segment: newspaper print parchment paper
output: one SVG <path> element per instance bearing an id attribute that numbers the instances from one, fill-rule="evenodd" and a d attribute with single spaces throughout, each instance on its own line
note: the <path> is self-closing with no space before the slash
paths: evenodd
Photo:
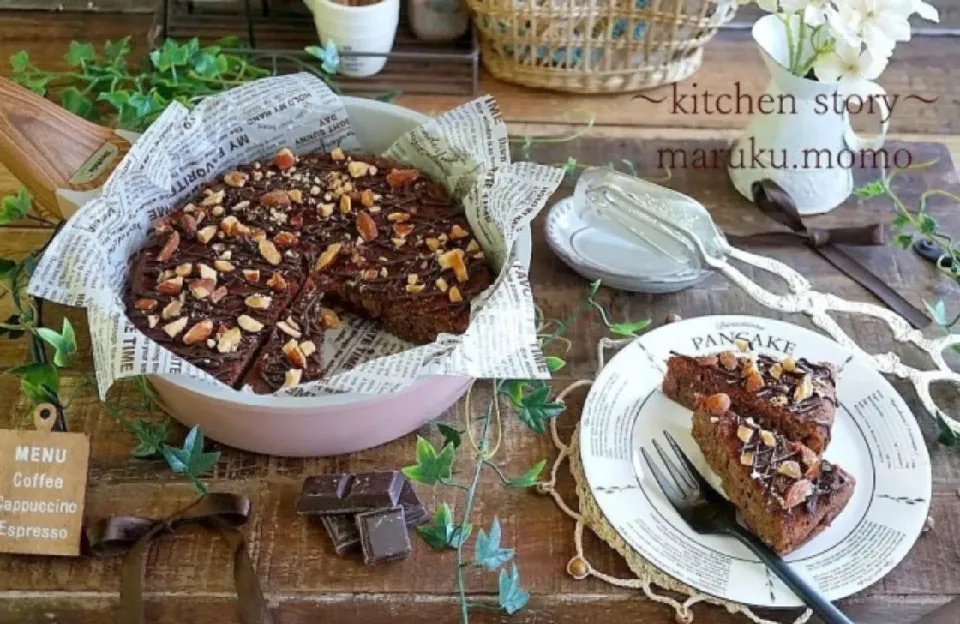
<path id="1" fill-rule="evenodd" d="M 287 146 L 299 154 L 341 146 L 345 150 L 361 150 L 342 101 L 320 80 L 309 73 L 262 79 L 205 100 L 191 111 L 175 103 L 144 133 L 105 185 L 101 196 L 80 209 L 52 242 L 37 267 L 28 289 L 32 295 L 59 303 L 87 308 L 100 396 L 118 379 L 140 375 L 163 374 L 186 375 L 227 388 L 213 377 L 144 336 L 126 317 L 122 300 L 130 257 L 145 244 L 151 221 L 172 211 L 182 200 L 222 172 L 236 165 L 268 157 Z M 496 282 L 472 303 L 470 325 L 463 335 L 442 335 L 432 344 L 414 347 L 385 332 L 375 322 L 350 318 L 342 329 L 328 332 L 322 348 L 329 372 L 323 380 L 280 391 L 287 395 L 312 396 L 334 392 L 391 393 L 426 375 L 459 375 L 477 378 L 547 378 L 549 374 L 536 337 L 534 304 L 526 271 L 509 254 L 520 231 L 531 222 L 563 179 L 562 169 L 510 161 L 507 130 L 494 99 L 485 97 L 461 106 L 405 134 L 384 155 L 407 163 L 442 183 L 463 208 L 480 244 L 499 272 Z"/>

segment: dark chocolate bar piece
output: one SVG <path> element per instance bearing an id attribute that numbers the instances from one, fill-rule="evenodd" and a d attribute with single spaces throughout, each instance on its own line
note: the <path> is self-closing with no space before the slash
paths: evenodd
<path id="1" fill-rule="evenodd" d="M 427 519 L 427 514 L 424 506 L 409 481 L 405 480 L 399 498 L 399 503 L 403 507 L 405 520 L 407 527 L 414 527 L 423 524 Z"/>
<path id="2" fill-rule="evenodd" d="M 412 551 L 402 505 L 397 505 L 389 508 L 360 513 L 356 514 L 356 523 L 360 538 L 361 547 L 365 564 L 376 564 L 406 558 Z"/>
<path id="3" fill-rule="evenodd" d="M 325 475 L 307 478 L 297 504 L 297 512 L 309 514 L 326 514 L 341 515 L 386 508 L 396 506 L 405 480 L 399 471 L 375 471 L 355 474 L 343 474 Z"/>
<path id="4" fill-rule="evenodd" d="M 356 548 L 360 542 L 360 535 L 353 515 L 327 515 L 317 516 L 334 545 L 335 551 L 338 555 L 342 556 Z"/>

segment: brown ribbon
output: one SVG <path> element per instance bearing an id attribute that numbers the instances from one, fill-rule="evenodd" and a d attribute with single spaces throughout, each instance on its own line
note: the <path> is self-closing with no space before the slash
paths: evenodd
<path id="1" fill-rule="evenodd" d="M 770 243 L 781 243 L 791 240 L 801 240 L 831 264 L 873 294 L 917 329 L 922 329 L 930 324 L 930 319 L 885 282 L 842 250 L 836 244 L 867 245 L 881 245 L 886 242 L 887 232 L 882 223 L 855 227 L 813 228 L 805 225 L 790 195 L 781 187 L 771 180 L 763 180 L 752 185 L 754 202 L 765 215 L 789 228 L 790 232 L 771 232 L 742 237 L 728 237 L 735 241 Z"/>
<path id="2" fill-rule="evenodd" d="M 272 617 L 267 608 L 254 567 L 247 551 L 245 539 L 237 527 L 246 523 L 251 513 L 251 503 L 247 498 L 227 493 L 212 493 L 204 496 L 186 508 L 165 519 L 157 520 L 128 516 L 115 516 L 101 520 L 86 529 L 86 548 L 91 555 L 108 556 L 126 553 L 122 568 L 120 603 L 117 624 L 145 624 L 143 597 L 144 559 L 153 539 L 161 535 L 173 533 L 187 525 L 199 525 L 217 530 L 234 552 L 234 572 L 239 613 L 243 624 L 272 624 Z"/>

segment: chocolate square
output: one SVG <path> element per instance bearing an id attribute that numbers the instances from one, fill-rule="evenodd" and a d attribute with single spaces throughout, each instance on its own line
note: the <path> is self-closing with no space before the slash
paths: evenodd
<path id="1" fill-rule="evenodd" d="M 349 499 L 354 507 L 365 507 L 371 509 L 378 509 L 396 506 L 403 486 L 407 482 L 400 471 L 375 471 L 355 474 L 350 487 Z"/>
<path id="2" fill-rule="evenodd" d="M 297 510 L 302 513 L 337 513 L 343 505 L 342 499 L 348 491 L 351 475 L 345 474 L 334 474 L 332 475 L 324 475 L 308 478 L 305 482 L 297 506 Z"/>
<path id="3" fill-rule="evenodd" d="M 402 506 L 398 505 L 390 508 L 356 514 L 356 523 L 359 533 L 361 546 L 365 564 L 376 564 L 406 558 L 412 550 Z"/>
<path id="4" fill-rule="evenodd" d="M 320 521 L 334 545 L 335 551 L 338 555 L 343 556 L 359 545 L 360 541 L 360 535 L 353 515 L 328 515 L 318 516 Z"/>
<path id="5" fill-rule="evenodd" d="M 399 499 L 399 503 L 403 507 L 405 520 L 407 527 L 413 527 L 418 526 L 424 523 L 427 519 L 426 509 L 413 488 L 409 481 L 404 480 Z"/>

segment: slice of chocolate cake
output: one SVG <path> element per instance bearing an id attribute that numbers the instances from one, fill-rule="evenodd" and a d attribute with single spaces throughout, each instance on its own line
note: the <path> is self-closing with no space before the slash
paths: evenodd
<path id="1" fill-rule="evenodd" d="M 328 154 L 311 154 L 299 158 L 284 148 L 269 162 L 257 162 L 228 171 L 195 194 L 181 207 L 154 223 L 147 244 L 133 259 L 125 300 L 129 317 L 141 332 L 232 386 L 247 378 L 258 391 L 273 391 L 297 375 L 278 377 L 279 355 L 292 338 L 279 343 L 287 317 L 300 318 L 311 327 L 324 321 L 312 316 L 320 295 L 366 316 L 381 319 L 386 330 L 415 343 L 431 342 L 440 333 L 462 333 L 468 325 L 470 301 L 490 285 L 494 276 L 466 220 L 440 184 L 396 162 L 372 156 L 351 156 L 338 149 Z M 313 380 L 323 373 L 318 352 L 302 371 L 299 382 Z M 309 308 L 287 309 L 309 277 L 316 292 L 297 300 Z M 247 375 L 261 348 L 264 352 L 255 372 Z"/>
<path id="2" fill-rule="evenodd" d="M 312 280 L 308 280 L 293 303 L 284 311 L 283 316 L 270 331 L 269 336 L 255 362 L 245 377 L 243 385 L 248 385 L 256 392 L 261 394 L 274 392 L 282 388 L 320 379 L 324 371 L 321 353 L 324 330 L 338 327 L 340 323 L 339 316 L 331 309 L 322 307 L 324 294 Z"/>
<path id="3" fill-rule="evenodd" d="M 695 409 L 698 397 L 720 393 L 729 395 L 734 411 L 754 418 L 762 426 L 778 431 L 789 439 L 802 443 L 821 456 L 829 444 L 836 408 L 836 369 L 830 363 L 813 363 L 803 359 L 787 358 L 781 361 L 764 355 L 759 356 L 744 350 L 739 352 L 726 351 L 714 356 L 694 357 L 675 355 L 668 360 L 666 373 L 662 387 L 664 394 L 691 410 Z"/>
<path id="4" fill-rule="evenodd" d="M 763 427 L 752 418 L 740 416 L 730 410 L 731 401 L 727 395 L 720 394 L 701 398 L 693 419 L 693 435 L 711 468 L 722 480 L 724 490 L 730 500 L 740 511 L 744 522 L 752 531 L 780 555 L 790 553 L 825 528 L 843 511 L 855 488 L 855 478 L 835 464 L 821 458 L 810 448 Z"/>

